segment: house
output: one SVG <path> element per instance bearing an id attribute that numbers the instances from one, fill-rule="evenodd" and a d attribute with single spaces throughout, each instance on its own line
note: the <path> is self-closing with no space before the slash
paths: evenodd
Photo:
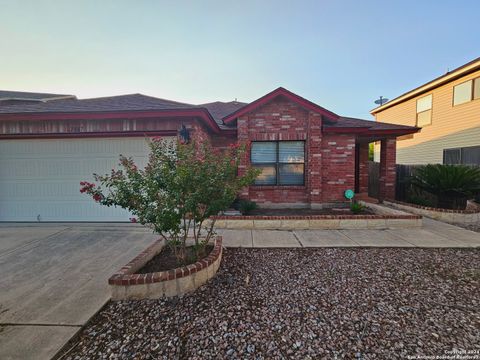
<path id="1" fill-rule="evenodd" d="M 141 166 L 145 164 L 148 152 L 145 138 L 153 136 L 177 137 L 179 129 L 185 127 L 193 138 L 202 141 L 209 140 L 214 146 L 222 148 L 238 141 L 248 143 L 249 156 L 240 167 L 240 173 L 248 163 L 263 170 L 255 184 L 245 189 L 239 196 L 255 201 L 262 207 L 323 207 L 345 201 L 344 191 L 350 189 L 366 193 L 368 185 L 368 143 L 375 141 L 381 142 L 380 197 L 393 199 L 395 188 L 396 139 L 418 132 L 418 127 L 376 122 L 340 116 L 283 88 L 279 88 L 250 103 L 232 102 L 216 102 L 199 105 L 193 105 L 137 94 L 89 99 L 68 99 L 10 106 L 0 106 L 0 221 L 126 221 L 130 215 L 124 210 L 99 206 L 79 192 L 79 181 L 92 179 L 92 173 L 107 173 L 118 164 L 118 154 L 132 156 Z"/>
<path id="2" fill-rule="evenodd" d="M 75 99 L 77 98 L 73 95 L 54 94 L 48 93 L 36 93 L 28 92 L 10 91 L 0 90 L 0 106 L 12 105 L 29 104 L 59 100 Z"/>
<path id="3" fill-rule="evenodd" d="M 397 164 L 422 164 L 433 163 L 456 164 L 473 164 L 480 165 L 480 57 L 470 62 L 410 91 L 370 111 L 377 121 L 385 123 L 393 123 L 423 128 L 421 132 L 398 138 L 397 151 Z M 376 144 L 376 159 L 378 162 L 379 144 Z"/>

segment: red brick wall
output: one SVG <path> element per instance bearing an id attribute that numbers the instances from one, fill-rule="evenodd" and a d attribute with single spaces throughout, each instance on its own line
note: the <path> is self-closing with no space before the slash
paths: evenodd
<path id="1" fill-rule="evenodd" d="M 355 181 L 355 137 L 351 135 L 328 134 L 323 137 L 322 158 L 322 202 L 327 203 L 345 201 L 344 192 L 347 189 L 354 189 Z"/>
<path id="2" fill-rule="evenodd" d="M 252 186 L 242 191 L 241 196 L 257 202 L 261 206 L 266 206 L 284 203 L 301 206 L 313 206 L 328 203 L 344 201 L 343 193 L 347 188 L 354 189 L 355 139 L 352 135 L 322 135 L 322 120 L 320 115 L 306 110 L 291 101 L 279 97 L 237 120 L 238 140 L 241 142 L 264 141 L 299 140 L 306 141 L 305 186 Z M 244 166 L 248 165 L 249 159 L 239 168 L 240 174 Z"/>
<path id="3" fill-rule="evenodd" d="M 237 124 L 238 139 L 240 142 L 263 141 L 294 140 L 306 140 L 308 129 L 308 112 L 294 103 L 285 99 L 279 97 L 248 114 L 238 119 Z M 249 199 L 265 206 L 271 203 L 291 203 L 301 205 L 306 205 L 309 201 L 309 197 L 306 185 L 302 186 L 251 186 L 243 191 L 241 196 Z"/>

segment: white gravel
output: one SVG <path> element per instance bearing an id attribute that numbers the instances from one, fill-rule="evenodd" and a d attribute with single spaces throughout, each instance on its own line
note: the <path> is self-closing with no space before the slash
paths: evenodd
<path id="1" fill-rule="evenodd" d="M 480 250 L 428 249 L 357 249 L 226 249 L 220 270 L 215 278 L 192 294 L 178 298 L 155 300 L 111 302 L 93 319 L 76 339 L 70 343 L 62 359 L 231 359 L 235 358 L 272 359 L 292 358 L 299 359 L 339 358 L 354 359 L 388 359 L 405 358 L 409 355 L 442 355 L 453 349 L 480 349 Z"/>

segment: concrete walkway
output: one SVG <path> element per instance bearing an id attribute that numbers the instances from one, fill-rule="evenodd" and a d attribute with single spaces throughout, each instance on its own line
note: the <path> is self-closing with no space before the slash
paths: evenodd
<path id="1" fill-rule="evenodd" d="M 218 231 L 224 238 L 224 247 L 252 247 L 257 248 L 292 247 L 387 247 L 456 248 L 463 248 L 480 247 L 480 233 L 473 232 L 462 228 L 426 218 L 423 218 L 423 228 L 384 230 L 298 230 L 290 231 L 268 230 L 227 230 L 223 229 Z"/>

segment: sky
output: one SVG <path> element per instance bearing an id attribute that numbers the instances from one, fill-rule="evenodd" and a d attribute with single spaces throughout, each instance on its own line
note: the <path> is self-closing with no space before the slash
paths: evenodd
<path id="1" fill-rule="evenodd" d="M 369 112 L 380 95 L 391 99 L 475 58 L 480 56 L 480 33 L 478 29 L 480 1 L 445 0 L 359 1 L 324 0 L 310 1 L 256 0 L 218 1 L 80 0 L 0 0 L 0 89 L 74 94 L 81 98 L 137 93 L 196 104 L 214 101 L 253 101 L 280 85 L 340 115 L 371 119 Z"/>

